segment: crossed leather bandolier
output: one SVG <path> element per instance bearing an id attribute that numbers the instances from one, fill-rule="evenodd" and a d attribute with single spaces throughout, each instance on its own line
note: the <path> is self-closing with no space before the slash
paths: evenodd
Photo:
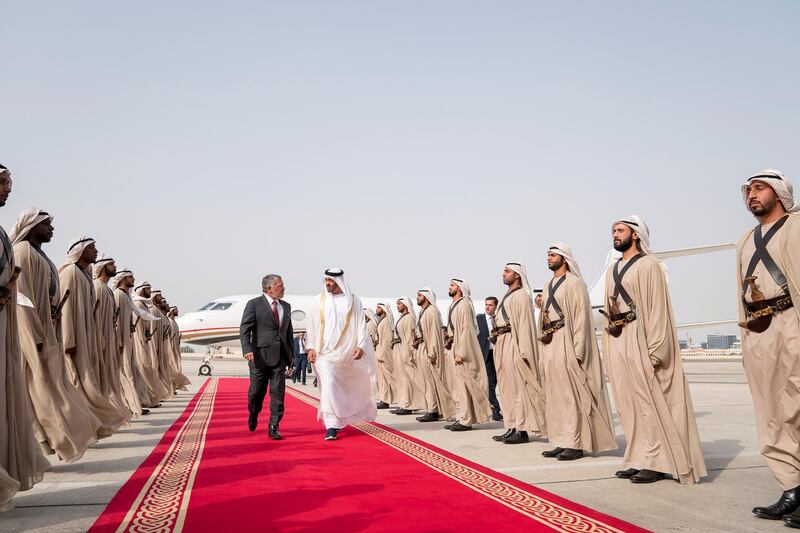
<path id="1" fill-rule="evenodd" d="M 620 270 L 619 265 L 621 259 L 615 264 L 612 271 L 613 279 L 615 285 L 613 294 L 609 298 L 608 305 L 610 313 L 601 309 L 599 312 L 605 316 L 609 324 L 606 331 L 615 338 L 620 336 L 625 325 L 636 320 L 637 316 L 636 311 L 636 306 L 629 294 L 622 285 L 622 281 L 625 275 L 630 269 L 644 254 L 640 253 L 631 258 L 625 266 Z M 618 298 L 621 297 L 630 310 L 622 314 L 619 309 Z"/>
<path id="2" fill-rule="evenodd" d="M 539 339 L 543 344 L 547 345 L 552 343 L 553 333 L 557 331 L 565 326 L 564 315 L 559 305 L 555 299 L 555 294 L 558 289 L 566 279 L 566 275 L 564 275 L 554 284 L 552 279 L 548 288 L 548 299 L 545 305 L 542 309 L 542 326 L 543 324 L 542 334 Z M 551 321 L 549 317 L 549 310 L 551 306 L 559 317 L 556 321 Z"/>
<path id="3" fill-rule="evenodd" d="M 760 333 L 768 329 L 775 313 L 791 308 L 793 304 L 789 291 L 787 279 L 767 250 L 767 245 L 788 219 L 788 215 L 777 221 L 763 236 L 760 224 L 755 228 L 753 235 L 755 250 L 742 281 L 742 299 L 747 319 L 745 323 L 740 321 L 739 326 L 754 332 Z M 756 281 L 758 277 L 752 275 L 759 262 L 763 264 L 777 285 L 781 287 L 783 294 L 768 300 L 757 286 Z M 745 298 L 749 286 L 752 302 L 747 302 Z"/>

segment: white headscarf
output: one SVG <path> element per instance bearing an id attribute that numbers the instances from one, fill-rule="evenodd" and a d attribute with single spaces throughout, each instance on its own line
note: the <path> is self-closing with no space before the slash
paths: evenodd
<path id="1" fill-rule="evenodd" d="M 528 281 L 527 272 L 526 268 L 524 264 L 520 262 L 513 262 L 505 264 L 507 268 L 519 274 L 521 278 L 522 286 L 530 292 L 532 292 L 531 288 Z"/>
<path id="2" fill-rule="evenodd" d="M 14 226 L 10 232 L 9 237 L 14 244 L 24 241 L 31 229 L 40 223 L 46 220 L 53 221 L 53 216 L 35 207 L 24 210 L 20 213 Z"/>
<path id="3" fill-rule="evenodd" d="M 330 278 L 337 284 L 344 294 L 347 301 L 350 302 L 352 293 L 346 280 L 342 269 L 332 268 L 333 269 L 326 269 L 323 279 Z"/>
<path id="4" fill-rule="evenodd" d="M 766 169 L 760 171 L 748 178 L 747 182 L 741 186 L 741 190 L 746 207 L 749 207 L 747 197 L 747 189 L 752 181 L 757 181 L 765 183 L 773 189 L 787 212 L 792 213 L 800 211 L 800 203 L 793 197 L 793 187 L 788 178 L 779 171 L 771 169 Z"/>
<path id="5" fill-rule="evenodd" d="M 464 297 L 471 300 L 471 292 L 469 284 L 465 278 L 452 278 L 451 281 L 455 283 L 461 290 Z"/>
<path id="6" fill-rule="evenodd" d="M 615 224 L 620 223 L 624 224 L 631 228 L 639 237 L 639 245 L 642 252 L 647 255 L 652 255 L 653 253 L 650 243 L 650 239 L 649 228 L 644 220 L 639 215 L 631 215 L 623 219 L 618 220 Z"/>
<path id="7" fill-rule="evenodd" d="M 114 261 L 114 258 L 110 257 L 106 257 L 104 254 L 100 254 L 95 262 L 92 267 L 93 278 L 98 278 L 102 272 L 103 268 L 105 267 L 107 263 Z"/>
<path id="8" fill-rule="evenodd" d="M 401 297 L 396 301 L 403 303 L 406 307 L 411 318 L 416 324 L 416 315 L 413 303 L 410 298 L 406 297 Z M 398 320 L 399 322 L 399 317 Z"/>
<path id="9" fill-rule="evenodd" d="M 117 269 L 117 273 L 113 279 L 112 279 L 110 284 L 112 289 L 117 289 L 121 281 L 127 277 L 133 275 L 132 271 L 127 268 L 123 268 L 118 270 Z"/>
<path id="10" fill-rule="evenodd" d="M 465 299 L 471 310 L 473 318 L 473 321 L 477 331 L 478 326 L 477 321 L 477 316 L 475 312 L 473 303 L 471 299 L 471 290 L 466 278 L 452 278 L 451 281 L 457 285 L 461 290 L 464 299 Z M 452 309 L 452 303 L 451 306 Z"/>
<path id="11" fill-rule="evenodd" d="M 431 305 L 435 310 L 439 317 L 440 321 L 442 321 L 442 317 L 441 313 L 438 308 L 436 295 L 430 287 L 425 287 L 416 291 L 421 294 L 428 300 Z M 422 316 L 420 313 L 420 317 Z"/>
<path id="12" fill-rule="evenodd" d="M 571 248 L 562 242 L 555 242 L 549 247 L 549 251 L 557 254 L 564 258 L 570 271 L 575 275 L 582 278 L 582 276 L 577 263 L 573 257 Z"/>
<path id="13" fill-rule="evenodd" d="M 380 308 L 383 309 L 385 318 L 383 319 L 388 319 L 392 330 L 394 326 L 394 321 L 393 314 L 389 305 L 389 304 L 380 302 L 376 305 Z"/>
<path id="14" fill-rule="evenodd" d="M 378 321 L 378 319 L 375 313 L 372 309 L 364 307 L 364 315 L 372 321 L 377 327 Z"/>
<path id="15" fill-rule="evenodd" d="M 95 240 L 86 236 L 81 236 L 72 240 L 68 249 L 64 265 L 63 266 L 74 264 L 80 259 L 86 247 L 87 247 L 91 244 L 95 243 Z"/>
<path id="16" fill-rule="evenodd" d="M 135 295 L 141 300 L 147 300 L 149 299 L 143 297 L 143 292 L 144 288 L 151 288 L 151 284 L 147 281 L 145 281 L 137 285 L 134 289 Z"/>

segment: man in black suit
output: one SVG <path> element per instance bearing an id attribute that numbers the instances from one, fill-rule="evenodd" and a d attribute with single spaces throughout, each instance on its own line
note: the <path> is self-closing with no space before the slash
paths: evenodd
<path id="1" fill-rule="evenodd" d="M 295 383 L 300 380 L 304 386 L 306 383 L 306 374 L 308 362 L 305 341 L 305 333 L 301 331 L 294 340 L 294 371 L 292 375 L 292 382 Z"/>
<path id="2" fill-rule="evenodd" d="M 496 395 L 497 379 L 493 356 L 493 352 L 494 344 L 491 338 L 491 331 L 494 327 L 494 315 L 496 311 L 498 303 L 498 299 L 494 296 L 490 296 L 485 299 L 485 314 L 477 314 L 478 332 L 478 338 L 481 349 L 483 353 L 488 380 L 488 389 L 489 400 L 492 410 L 492 420 L 498 421 L 503 419 L 499 403 Z"/>
<path id="3" fill-rule="evenodd" d="M 248 302 L 243 313 L 240 329 L 240 337 L 243 353 L 248 362 L 250 374 L 250 385 L 248 393 L 248 407 L 249 413 L 248 426 L 251 432 L 256 430 L 258 418 L 266 393 L 269 388 L 270 404 L 269 437 L 279 441 L 282 437 L 277 428 L 284 412 L 285 374 L 287 366 L 291 367 L 293 359 L 293 330 L 291 322 L 291 306 L 282 299 L 285 289 L 281 277 L 272 273 L 263 278 L 262 287 L 264 294 Z"/>

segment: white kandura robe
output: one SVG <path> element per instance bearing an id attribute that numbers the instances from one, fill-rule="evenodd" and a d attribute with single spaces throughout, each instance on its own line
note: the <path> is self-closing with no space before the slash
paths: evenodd
<path id="1" fill-rule="evenodd" d="M 344 294 L 336 295 L 322 293 L 310 307 L 306 346 L 317 351 L 317 358 L 314 366 L 320 390 L 320 405 L 317 418 L 323 420 L 325 427 L 341 429 L 347 425 L 375 419 L 377 412 L 372 389 L 372 383 L 375 372 L 375 356 L 363 316 L 363 308 L 359 298 L 353 294 L 349 303 Z M 362 359 L 356 360 L 353 354 L 356 348 L 361 348 L 364 353 Z"/>

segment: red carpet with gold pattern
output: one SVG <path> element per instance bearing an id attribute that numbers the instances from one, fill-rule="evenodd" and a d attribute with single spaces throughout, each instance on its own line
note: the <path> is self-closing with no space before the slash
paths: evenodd
<path id="1" fill-rule="evenodd" d="M 336 441 L 323 441 L 324 428 L 316 419 L 317 399 L 288 387 L 285 416 L 280 428 L 285 440 L 273 441 L 266 436 L 267 412 L 263 413 L 258 430 L 252 434 L 247 428 L 246 392 L 249 380 L 238 378 L 210 378 L 145 461 L 120 490 L 90 530 L 99 532 L 124 531 L 150 532 L 191 531 L 477 531 L 481 530 L 595 532 L 645 531 L 636 526 L 585 507 L 466 460 L 377 423 L 366 423 L 347 428 Z"/>

